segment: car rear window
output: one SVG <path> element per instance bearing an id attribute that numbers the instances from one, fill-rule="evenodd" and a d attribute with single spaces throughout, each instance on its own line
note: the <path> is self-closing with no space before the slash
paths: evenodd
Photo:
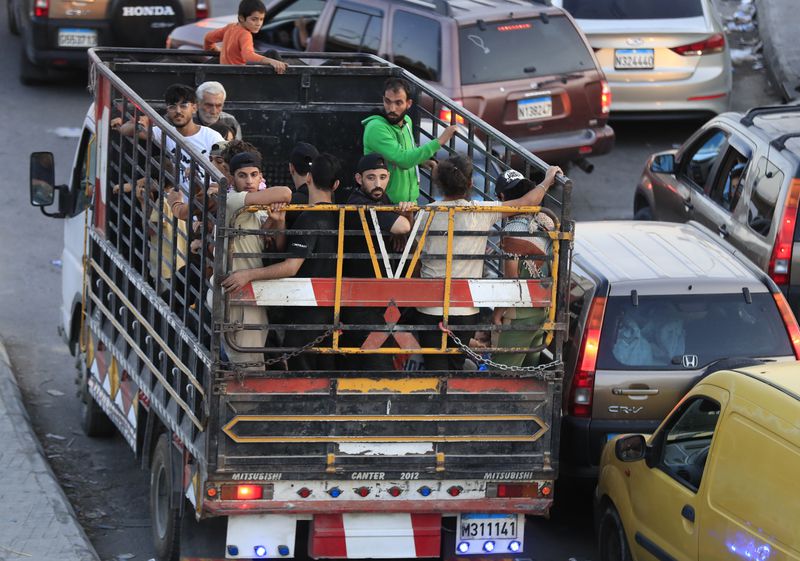
<path id="1" fill-rule="evenodd" d="M 605 312 L 597 364 L 599 369 L 616 370 L 646 369 L 679 370 L 703 368 L 720 359 L 734 357 L 769 357 L 792 356 L 793 352 L 786 330 L 772 295 L 768 293 L 750 294 L 752 301 L 748 304 L 743 293 L 711 295 L 687 295 L 639 296 L 637 306 L 632 296 L 620 296 L 609 298 Z"/>
<path id="2" fill-rule="evenodd" d="M 461 27 L 459 31 L 461 80 L 462 84 L 486 83 L 582 71 L 596 68 L 593 59 L 581 36 L 570 20 L 563 16 L 552 16 L 548 18 L 523 19 L 495 22 L 487 22 Z"/>
<path id="3" fill-rule="evenodd" d="M 639 19 L 665 19 L 695 17 L 703 15 L 701 0 L 564 0 L 563 7 L 576 18 L 583 19 L 605 19 L 616 20 Z"/>

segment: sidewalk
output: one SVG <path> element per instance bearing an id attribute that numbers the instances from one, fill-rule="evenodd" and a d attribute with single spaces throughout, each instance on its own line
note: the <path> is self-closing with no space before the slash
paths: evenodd
<path id="1" fill-rule="evenodd" d="M 764 55 L 767 66 L 782 96 L 788 100 L 800 99 L 800 42 L 796 38 L 799 5 L 797 0 L 755 0 L 758 16 L 759 33 L 764 45 Z"/>
<path id="2" fill-rule="evenodd" d="M 2 340 L 0 340 L 0 479 L 4 482 L 0 486 L 0 561 L 43 561 L 49 559 L 63 561 L 99 561 L 97 554 L 78 522 L 74 512 L 44 456 L 43 450 L 32 429 Z"/>

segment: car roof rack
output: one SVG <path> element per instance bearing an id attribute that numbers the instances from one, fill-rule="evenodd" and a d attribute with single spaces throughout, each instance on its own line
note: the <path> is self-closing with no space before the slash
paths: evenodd
<path id="1" fill-rule="evenodd" d="M 416 7 L 428 9 L 444 15 L 451 15 L 451 10 L 449 4 L 446 0 L 401 0 L 400 3 L 404 3 L 412 5 Z"/>
<path id="2" fill-rule="evenodd" d="M 786 145 L 786 141 L 792 138 L 800 137 L 800 132 L 790 132 L 772 140 L 770 143 L 772 147 L 776 148 L 777 150 L 781 150 L 785 149 Z"/>
<path id="3" fill-rule="evenodd" d="M 764 106 L 752 108 L 740 119 L 740 123 L 746 126 L 753 126 L 754 118 L 761 115 L 789 112 L 800 112 L 800 105 L 786 105 L 776 106 Z"/>
<path id="4" fill-rule="evenodd" d="M 414 6 L 428 9 L 444 15 L 453 15 L 453 8 L 468 11 L 473 8 L 481 6 L 491 8 L 498 7 L 501 3 L 514 4 L 520 6 L 528 6 L 532 4 L 546 6 L 552 6 L 551 0 L 401 0 L 401 3 L 409 4 Z"/>

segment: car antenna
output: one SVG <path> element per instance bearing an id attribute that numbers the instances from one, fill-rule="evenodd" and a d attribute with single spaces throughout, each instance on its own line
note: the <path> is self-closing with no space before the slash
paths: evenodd
<path id="1" fill-rule="evenodd" d="M 631 296 L 632 305 L 637 308 L 639 304 L 638 291 L 634 289 L 635 290 L 631 290 L 630 296 Z"/>
<path id="2" fill-rule="evenodd" d="M 747 287 L 743 287 L 742 291 L 746 304 L 752 304 L 752 296 L 749 288 Z"/>
<path id="3" fill-rule="evenodd" d="M 769 166 L 773 165 L 770 160 L 770 151 L 772 143 L 770 141 L 767 146 L 766 160 L 767 162 L 767 168 L 765 172 L 765 177 L 769 179 L 771 179 L 774 175 L 774 174 L 769 168 Z"/>
<path id="4" fill-rule="evenodd" d="M 478 19 L 477 22 L 476 22 L 480 31 L 486 31 L 487 25 L 486 27 L 486 22 L 482 19 Z"/>

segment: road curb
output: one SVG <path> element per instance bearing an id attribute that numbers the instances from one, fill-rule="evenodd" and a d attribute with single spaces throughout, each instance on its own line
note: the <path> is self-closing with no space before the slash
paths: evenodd
<path id="1" fill-rule="evenodd" d="M 795 100 L 800 98 L 800 45 L 796 38 L 796 28 L 787 22 L 795 21 L 797 13 L 797 5 L 792 5 L 795 0 L 755 0 L 758 17 L 758 31 L 764 46 L 763 51 L 767 68 L 781 95 L 786 100 Z"/>
<path id="2" fill-rule="evenodd" d="M 44 451 L 33 430 L 4 342 L 0 336 L 0 416 L 0 434 L 4 435 L 3 448 L 0 452 L 0 474 L 8 488 L 0 491 L 0 499 L 6 498 L 4 493 L 10 493 L 10 504 L 0 504 L 0 518 L 3 522 L 0 532 L 0 561 L 30 559 L 58 559 L 62 561 L 100 561 L 94 548 L 78 521 L 75 513 L 47 460 Z M 19 495 L 28 497 L 35 502 L 36 516 L 25 516 L 25 512 L 20 512 L 22 505 L 12 500 Z"/>

